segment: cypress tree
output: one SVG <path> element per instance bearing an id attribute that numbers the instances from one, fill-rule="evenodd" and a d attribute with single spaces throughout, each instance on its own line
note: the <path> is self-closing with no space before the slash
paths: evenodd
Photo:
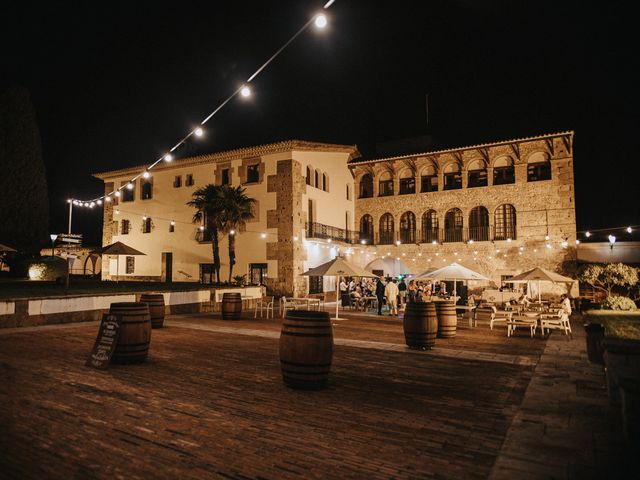
<path id="1" fill-rule="evenodd" d="M 49 215 L 49 206 L 45 168 L 42 156 L 42 146 L 34 108 L 27 90 L 21 87 L 11 87 L 0 90 L 0 243 L 4 243 L 24 252 L 36 253 L 48 243 Z"/>

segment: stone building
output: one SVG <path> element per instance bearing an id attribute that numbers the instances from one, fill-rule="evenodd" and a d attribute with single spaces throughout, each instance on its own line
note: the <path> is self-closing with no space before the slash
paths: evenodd
<path id="1" fill-rule="evenodd" d="M 416 274 L 457 261 L 490 277 L 497 283 L 536 264 L 554 270 L 575 263 L 576 232 L 573 175 L 573 131 L 390 158 L 362 159 L 356 147 L 295 140 L 182 159 L 156 166 L 145 179 L 143 166 L 96 174 L 105 182 L 105 189 L 103 245 L 119 240 L 147 254 L 120 260 L 119 278 L 171 281 L 211 281 L 211 243 L 191 221 L 194 211 L 186 205 L 195 189 L 210 183 L 240 185 L 257 201 L 254 219 L 236 236 L 236 266 L 233 274 L 246 274 L 251 282 L 266 284 L 274 294 L 298 294 L 335 290 L 334 278 L 305 278 L 299 274 L 341 253 L 352 261 L 386 275 L 392 273 Z M 117 262 L 113 258 L 103 264 L 102 278 L 115 279 Z M 223 279 L 227 277 L 227 241 L 223 236 L 220 247 Z M 136 181 L 128 188 L 129 180 L 137 175 Z"/>

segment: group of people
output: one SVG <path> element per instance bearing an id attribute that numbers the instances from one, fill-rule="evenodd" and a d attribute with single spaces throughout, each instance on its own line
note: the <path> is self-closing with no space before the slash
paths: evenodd
<path id="1" fill-rule="evenodd" d="M 339 287 L 343 299 L 347 294 L 350 298 L 356 300 L 363 297 L 377 297 L 378 315 L 382 315 L 382 308 L 386 304 L 389 310 L 389 315 L 398 315 L 398 311 L 402 306 L 408 302 L 414 302 L 425 301 L 433 295 L 441 295 L 446 293 L 446 288 L 443 282 L 435 283 L 411 280 L 407 283 L 402 276 L 399 281 L 395 278 L 388 278 L 385 280 L 381 277 L 374 280 L 366 278 L 359 281 L 342 279 Z"/>

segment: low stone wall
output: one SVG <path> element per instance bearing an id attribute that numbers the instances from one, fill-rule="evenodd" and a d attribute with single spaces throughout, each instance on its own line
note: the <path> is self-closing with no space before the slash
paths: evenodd
<path id="1" fill-rule="evenodd" d="M 144 292 L 101 295 L 92 294 L 63 297 L 53 297 L 18 299 L 0 302 L 0 328 L 6 328 L 101 320 L 102 313 L 108 313 L 111 303 L 122 302 L 136 302 Z M 240 289 L 225 289 L 218 291 L 209 289 L 189 291 L 149 292 L 147 293 L 162 293 L 164 297 L 166 314 L 210 312 L 220 311 L 220 303 L 216 301 L 217 297 L 222 298 L 222 292 Z M 262 291 L 260 287 L 251 287 L 240 293 L 245 297 L 252 297 L 243 299 L 243 308 L 249 309 L 255 305 L 255 299 L 262 297 Z"/>

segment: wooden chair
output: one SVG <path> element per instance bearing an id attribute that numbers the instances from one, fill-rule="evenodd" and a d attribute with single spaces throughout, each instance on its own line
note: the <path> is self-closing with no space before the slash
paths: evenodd
<path id="1" fill-rule="evenodd" d="M 545 328 L 549 331 L 552 329 L 556 329 L 563 330 L 566 335 L 572 335 L 571 327 L 570 325 L 569 316 L 560 309 L 552 314 L 541 314 L 540 323 L 543 336 L 545 333 Z"/>
<path id="2" fill-rule="evenodd" d="M 261 319 L 263 315 L 263 310 L 266 310 L 266 318 L 269 319 L 269 310 L 271 313 L 271 318 L 274 318 L 274 296 L 265 296 L 260 298 L 256 301 L 254 318 L 257 318 L 259 308 L 260 312 Z"/>

